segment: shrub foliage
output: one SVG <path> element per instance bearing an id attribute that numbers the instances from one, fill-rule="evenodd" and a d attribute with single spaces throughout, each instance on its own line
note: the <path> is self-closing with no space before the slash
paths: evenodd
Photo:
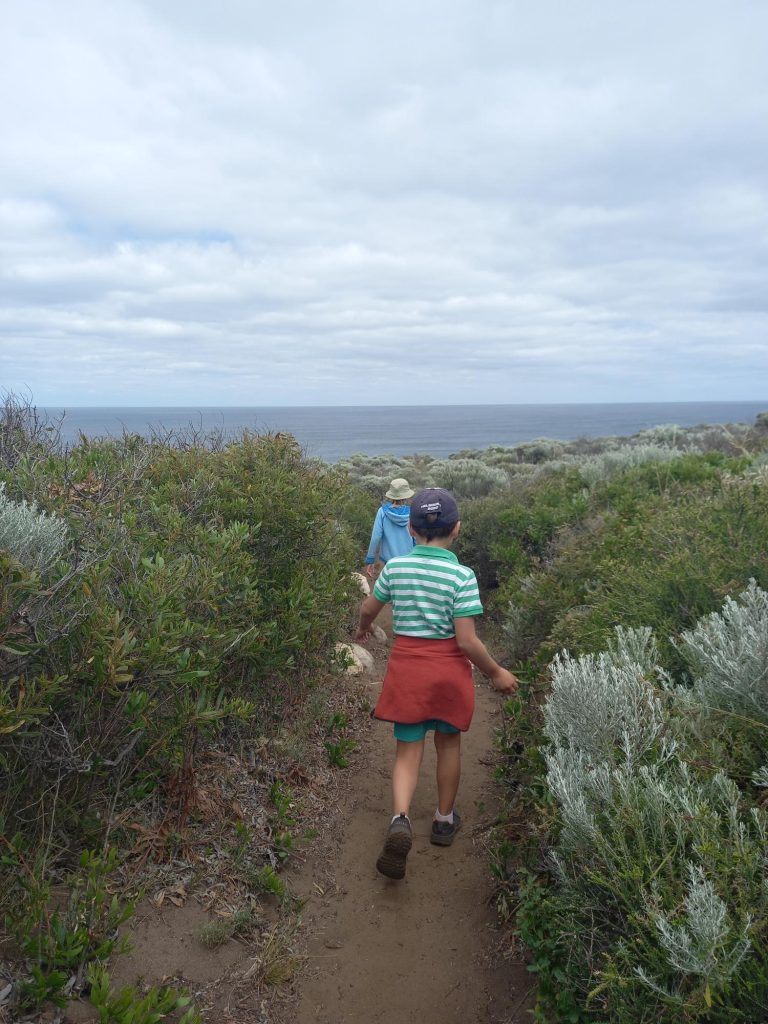
<path id="1" fill-rule="evenodd" d="M 768 662 L 768 495 L 758 430 L 728 452 L 716 446 L 642 458 L 589 459 L 583 474 L 578 460 L 542 463 L 538 472 L 512 481 L 506 493 L 475 502 L 466 510 L 465 536 L 475 553 L 486 536 L 485 584 L 498 583 L 490 600 L 508 636 L 509 653 L 531 678 L 526 699 L 510 701 L 499 742 L 505 755 L 514 834 L 521 815 L 527 815 L 527 839 L 515 857 L 502 831 L 495 862 L 502 908 L 512 905 L 540 985 L 536 1019 L 541 1022 L 744 1021 L 768 1020 L 768 898 L 764 786 L 768 785 L 766 666 Z"/>
<path id="2" fill-rule="evenodd" d="M 145 800 L 180 832 L 191 810 L 197 765 L 212 742 L 233 743 L 312 707 L 303 699 L 329 665 L 358 599 L 350 575 L 368 539 L 373 513 L 392 477 L 454 489 L 463 504 L 459 556 L 475 568 L 515 661 L 531 679 L 528 697 L 547 691 L 546 700 L 510 700 L 500 736 L 510 801 L 526 808 L 528 837 L 517 856 L 509 839 L 501 838 L 494 865 L 502 908 L 513 901 L 539 983 L 538 1022 L 752 1022 L 768 1018 L 767 758 L 768 484 L 764 414 L 753 427 L 656 428 L 626 439 L 533 442 L 452 456 L 352 457 L 332 468 L 306 458 L 290 436 L 83 438 L 70 450 L 28 404 L 8 396 L 0 408 L 0 905 L 17 946 L 30 959 L 18 1002 L 29 1010 L 47 1000 L 61 1003 L 67 979 L 90 971 L 102 1016 L 121 1020 L 135 994 L 113 994 L 99 965 L 114 946 L 115 926 L 131 912 L 106 896 L 114 853 L 100 854 L 116 814 Z M 181 994 L 159 989 L 146 995 L 146 1018 L 186 1005 Z M 340 765 L 351 741 L 330 736 L 327 756 Z M 276 816 L 287 824 L 287 796 L 273 786 Z M 278 894 L 282 881 L 268 868 L 259 884 Z M 72 893 L 65 907 L 54 884 L 64 879 Z"/>
<path id="3" fill-rule="evenodd" d="M 558 954 L 565 964 L 573 1001 L 596 1021 L 749 1021 L 761 1019 L 768 1004 L 768 891 L 766 885 L 768 813 L 757 805 L 755 791 L 746 779 L 735 780 L 715 765 L 698 721 L 732 705 L 733 678 L 718 678 L 710 671 L 724 653 L 759 636 L 761 649 L 750 653 L 752 662 L 767 657 L 768 596 L 753 585 L 721 615 L 712 615 L 686 637 L 685 654 L 694 684 L 680 707 L 675 686 L 658 665 L 650 631 L 619 630 L 610 649 L 602 654 L 555 660 L 551 691 L 544 708 L 547 782 L 558 808 L 559 826 L 552 852 L 553 891 L 548 904 L 548 929 L 560 936 Z M 753 738 L 768 731 L 765 703 L 759 719 L 752 719 Z M 521 927 L 536 947 L 535 930 L 522 914 Z M 742 662 L 741 677 L 748 688 L 755 677 Z M 737 728 L 730 737 L 736 744 L 744 739 Z M 707 654 L 700 653 L 704 635 Z"/>
<path id="4" fill-rule="evenodd" d="M 212 743 L 268 733 L 274 724 L 299 714 L 304 695 L 333 667 L 334 647 L 346 632 L 357 597 L 350 575 L 360 557 L 345 512 L 353 506 L 345 474 L 308 460 L 291 437 L 244 434 L 238 438 L 86 439 L 70 450 L 29 437 L 19 416 L 1 429 L 0 520 L 0 909 L 34 936 L 50 917 L 50 881 L 71 871 L 82 851 L 102 847 L 112 822 L 124 809 L 146 799 L 159 806 L 171 832 L 182 833 L 192 805 L 197 766 Z M 35 967 L 37 998 L 54 998 L 56 987 L 57 956 L 45 954 Z"/>
<path id="5" fill-rule="evenodd" d="M 55 797 L 66 834 L 94 809 L 94 797 L 119 787 L 125 796 L 145 793 L 193 767 L 200 745 L 229 721 L 269 715 L 292 703 L 321 668 L 347 620 L 354 549 L 331 511 L 344 486 L 341 478 L 306 463 L 292 439 L 246 435 L 218 451 L 195 447 L 184 450 L 134 439 L 83 444 L 61 458 L 16 467 L 5 483 L 13 495 L 30 494 L 51 513 L 43 522 L 67 523 L 72 540 L 67 559 L 43 589 L 40 572 L 9 548 L 0 566 L 4 582 L 0 619 L 3 691 L 1 756 L 7 773 L 2 807 L 8 827 L 14 828 L 30 791 Z"/>

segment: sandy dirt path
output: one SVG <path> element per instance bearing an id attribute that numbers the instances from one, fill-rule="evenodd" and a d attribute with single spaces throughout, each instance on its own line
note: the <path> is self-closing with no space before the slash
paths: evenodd
<path id="1" fill-rule="evenodd" d="M 411 812 L 415 836 L 404 881 L 394 882 L 379 875 L 374 867 L 390 817 L 390 771 L 395 749 L 390 725 L 375 722 L 349 771 L 354 773 L 337 819 L 328 822 L 328 835 L 317 838 L 317 850 L 291 882 L 291 889 L 309 897 L 302 928 L 308 958 L 296 985 L 297 998 L 284 1018 L 296 1024 L 373 1024 L 381 1020 L 425 1024 L 514 1024 L 530 1020 L 529 1009 L 533 1004 L 532 977 L 521 963 L 501 957 L 493 907 L 488 903 L 491 892 L 486 841 L 497 812 L 498 791 L 491 778 L 492 734 L 502 700 L 484 684 L 476 684 L 477 708 L 471 729 L 463 738 L 462 781 L 457 804 L 463 815 L 464 827 L 451 848 L 432 847 L 428 834 L 436 802 L 434 745 L 428 740 L 419 785 Z M 371 680 L 371 704 L 375 699 L 386 658 L 386 646 L 374 649 L 378 668 Z"/>

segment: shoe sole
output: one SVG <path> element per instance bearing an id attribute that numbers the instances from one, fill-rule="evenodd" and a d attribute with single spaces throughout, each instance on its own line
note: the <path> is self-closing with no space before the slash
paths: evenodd
<path id="1" fill-rule="evenodd" d="M 449 834 L 444 835 L 433 833 L 430 834 L 430 841 L 433 845 L 446 846 L 450 846 L 461 828 L 461 820 L 456 825 L 453 831 Z"/>
<path id="2" fill-rule="evenodd" d="M 386 877 L 396 880 L 402 879 L 406 872 L 406 860 L 412 845 L 412 836 L 405 832 L 396 832 L 386 837 L 382 852 L 376 863 L 377 870 Z"/>

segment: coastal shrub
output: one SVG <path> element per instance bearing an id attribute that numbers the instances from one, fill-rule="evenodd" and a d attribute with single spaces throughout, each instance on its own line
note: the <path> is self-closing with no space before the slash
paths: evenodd
<path id="1" fill-rule="evenodd" d="M 497 550 L 497 545 L 505 544 L 505 536 L 499 528 L 499 516 L 509 503 L 509 497 L 496 495 L 464 503 L 460 509 L 462 526 L 454 549 L 460 561 L 472 567 L 475 572 L 481 589 L 485 590 L 497 587 L 499 583 L 498 571 L 503 559 L 502 550 Z"/>
<path id="2" fill-rule="evenodd" d="M 540 535 L 540 545 L 496 547 L 493 569 L 501 583 L 491 602 L 510 633 L 508 653 L 533 677 L 554 657 L 549 681 L 560 690 L 558 704 L 547 703 L 546 732 L 552 742 L 542 766 L 536 705 L 511 702 L 500 737 L 514 820 L 527 816 L 525 837 L 516 836 L 517 868 L 506 865 L 501 899 L 515 902 L 519 932 L 530 951 L 540 995 L 537 1021 L 757 1020 L 766 1014 L 765 892 L 756 881 L 765 871 L 765 818 L 757 798 L 768 778 L 761 716 L 745 713 L 744 688 L 757 705 L 765 700 L 756 681 L 764 654 L 762 606 L 768 575 L 764 538 L 768 535 L 768 491 L 761 476 L 761 455 L 730 457 L 714 450 L 628 468 L 580 493 L 579 515 Z M 524 536 L 540 514 L 540 487 L 553 488 L 546 475 L 529 481 L 517 536 Z M 482 532 L 496 537 L 506 501 L 502 495 Z M 556 844 L 548 875 L 541 872 L 541 855 L 548 842 Z M 710 691 L 726 662 L 733 665 L 717 698 Z"/>
<path id="3" fill-rule="evenodd" d="M 29 504 L 25 501 L 14 502 L 5 495 L 5 483 L 0 480 L 0 551 L 6 552 L 26 567 L 43 574 L 57 561 L 67 542 L 67 528 L 63 520 L 56 516 L 51 516 L 39 511 L 35 503 Z"/>
<path id="4" fill-rule="evenodd" d="M 746 590 L 735 598 L 727 597 L 722 610 L 705 617 L 674 641 L 688 672 L 680 684 L 662 677 L 662 683 L 678 704 L 680 716 L 676 721 L 676 735 L 683 748 L 693 756 L 705 749 L 711 762 L 736 778 L 761 786 L 768 727 L 768 595 L 751 580 Z"/>
<path id="5" fill-rule="evenodd" d="M 519 926 L 532 951 L 534 968 L 545 978 L 540 990 L 538 1020 L 560 1020 L 563 1007 L 571 1008 L 569 1019 L 622 1024 L 639 1021 L 749 1021 L 761 1019 L 768 1004 L 768 890 L 765 885 L 768 813 L 744 795 L 723 770 L 708 770 L 711 749 L 680 746 L 675 738 L 689 713 L 656 686 L 662 673 L 650 629 L 619 630 L 606 651 L 577 658 L 562 655 L 552 665 L 552 688 L 544 708 L 546 780 L 559 814 L 549 876 L 529 876 L 523 885 Z M 753 667 L 768 651 L 762 627 L 766 594 L 753 585 L 736 601 L 730 601 L 715 624 L 712 616 L 691 629 L 684 653 L 689 671 L 698 676 L 718 662 L 725 649 L 759 649 L 736 669 L 743 693 L 760 684 Z M 707 697 L 707 690 L 692 690 L 691 702 Z M 699 705 L 702 716 L 711 713 L 709 705 Z"/>
<path id="6" fill-rule="evenodd" d="M 360 565 L 369 543 L 373 521 L 381 502 L 382 492 L 370 493 L 358 483 L 352 483 L 343 471 L 334 470 L 331 475 L 340 482 L 337 490 L 338 500 L 334 512 L 337 522 L 338 531 L 349 538 L 357 547 Z"/>
<path id="7" fill-rule="evenodd" d="M 699 617 L 717 609 L 726 595 L 742 589 L 752 577 L 762 586 L 768 585 L 768 554 L 763 540 L 768 530 L 768 490 L 759 478 L 744 474 L 745 460 L 725 460 L 715 453 L 709 456 L 685 456 L 662 467 L 640 467 L 591 492 L 588 514 L 552 537 L 548 553 L 537 563 L 510 562 L 496 600 L 498 608 L 505 608 L 512 655 L 520 659 L 536 653 L 537 664 L 546 664 L 562 646 L 577 654 L 603 648 L 617 624 L 639 627 L 649 623 L 658 634 L 663 664 L 680 667 L 680 657 L 668 637 L 693 626 Z"/>
<path id="8" fill-rule="evenodd" d="M 579 464 L 579 472 L 586 485 L 591 488 L 633 467 L 651 462 L 667 462 L 679 458 L 680 452 L 674 448 L 658 445 L 645 444 L 633 446 L 627 446 L 617 450 L 605 452 L 585 458 Z"/>
<path id="9" fill-rule="evenodd" d="M 345 473 L 350 481 L 363 489 L 379 500 L 384 500 L 384 495 L 392 479 L 399 477 L 406 478 L 415 491 L 425 485 L 425 475 L 428 467 L 436 461 L 433 456 L 426 454 L 417 454 L 407 457 L 388 455 L 372 456 L 359 453 L 340 459 L 335 466 Z"/>
<path id="10" fill-rule="evenodd" d="M 636 765 L 657 742 L 663 730 L 664 718 L 662 703 L 649 685 L 648 677 L 655 667 L 655 648 L 650 629 L 628 630 L 618 626 L 615 641 L 608 651 L 573 659 L 566 653 L 557 655 L 551 665 L 551 690 L 545 705 L 544 734 L 556 748 L 581 751 L 593 759 L 608 763 L 619 753 L 622 763 Z"/>
<path id="11" fill-rule="evenodd" d="M 544 438 L 538 438 L 531 441 L 523 442 L 507 450 L 513 453 L 515 460 L 520 463 L 541 464 L 561 457 L 567 449 L 568 445 L 562 442 Z M 490 450 L 499 452 L 504 450 L 497 448 Z"/>
<path id="12" fill-rule="evenodd" d="M 588 483 L 593 486 L 624 472 L 627 468 L 650 462 L 667 461 L 685 453 L 696 454 L 748 455 L 766 449 L 766 433 L 762 426 L 765 415 L 760 413 L 755 424 L 703 425 L 687 428 L 670 424 L 647 429 L 628 437 L 579 438 L 569 441 L 540 438 L 510 446 L 493 445 L 484 449 L 461 449 L 442 460 L 422 452 L 408 456 L 355 454 L 341 459 L 337 464 L 353 483 L 363 483 L 373 496 L 380 499 L 390 480 L 397 476 L 405 476 L 415 489 L 428 485 L 449 486 L 450 470 L 442 465 L 446 462 L 469 463 L 504 472 L 508 482 L 522 477 L 534 479 L 574 467 L 583 466 Z M 488 477 L 482 488 L 485 494 L 504 487 L 502 477 Z M 467 487 L 465 497 L 478 496 L 478 488 Z M 464 484 L 463 474 L 459 474 L 457 486 Z M 441 472 L 435 472 L 439 462 Z M 474 472 L 465 466 L 467 474 Z"/>
<path id="13" fill-rule="evenodd" d="M 683 446 L 689 447 L 690 428 L 684 429 L 675 424 L 659 424 L 655 426 L 640 431 L 634 436 L 638 443 L 644 445 L 662 446 L 668 448 Z"/>
<path id="14" fill-rule="evenodd" d="M 59 453 L 61 449 L 61 426 L 62 418 L 50 418 L 40 413 L 28 397 L 10 391 L 0 394 L 0 467 L 11 470 L 23 461 L 40 461 L 53 454 Z"/>
<path id="15" fill-rule="evenodd" d="M 589 500 L 582 482 L 574 469 L 568 468 L 536 478 L 518 478 L 512 481 L 506 491 L 467 503 L 462 508 L 462 530 L 456 550 L 460 557 L 474 568 L 482 587 L 493 588 L 507 580 L 519 581 L 537 567 L 546 562 L 554 539 L 565 526 L 582 521 L 589 508 Z"/>
<path id="16" fill-rule="evenodd" d="M 110 816 L 138 799 L 163 797 L 169 829 L 181 831 L 194 803 L 195 769 L 204 750 L 225 730 L 256 729 L 263 733 L 292 713 L 314 681 L 329 670 L 335 645 L 347 628 L 357 597 L 350 575 L 361 556 L 337 510 L 349 491 L 344 475 L 307 462 L 292 439 L 246 434 L 217 451 L 192 447 L 181 449 L 132 437 L 82 444 L 62 455 L 16 466 L 14 485 L 47 500 L 46 522 L 65 523 L 71 540 L 42 591 L 35 574 L 16 560 L 0 557 L 0 763 L 3 769 L 0 797 L 6 839 L 19 831 L 33 850 L 43 830 L 56 838 L 55 855 L 66 858 L 83 845 L 99 843 Z"/>
<path id="17" fill-rule="evenodd" d="M 746 590 L 736 599 L 727 596 L 723 609 L 701 619 L 692 630 L 684 631 L 676 643 L 691 671 L 693 681 L 689 693 L 695 702 L 758 719 L 768 725 L 768 594 L 759 588 L 753 578 Z"/>
<path id="18" fill-rule="evenodd" d="M 459 501 L 476 498 L 484 497 L 507 486 L 509 477 L 501 470 L 474 459 L 448 459 L 431 463 L 428 469 L 427 486 L 443 487 L 452 492 Z"/>
<path id="19" fill-rule="evenodd" d="M 359 596 L 350 575 L 362 556 L 350 528 L 350 485 L 344 473 L 305 458 L 292 438 L 246 434 L 218 447 L 132 437 L 83 442 L 71 449 L 39 458 L 23 457 L 4 475 L 11 523 L 24 516 L 29 536 L 15 535 L 14 557 L 0 551 L 0 846 L 0 904 L 7 930 L 24 930 L 34 908 L 13 887 L 19 861 L 34 866 L 35 892 L 49 893 L 53 879 L 68 877 L 81 850 L 101 847 L 115 820 L 125 813 L 158 821 L 156 833 L 122 833 L 123 853 L 134 839 L 146 845 L 145 856 L 173 858 L 197 809 L 201 760 L 215 742 L 239 743 L 271 733 L 302 710 L 307 693 L 332 670 L 335 646 L 348 629 Z M 22 945 L 15 968 L 18 980 L 29 979 L 29 1004 L 59 997 L 69 977 L 59 962 L 81 932 L 61 916 L 63 953 L 34 960 Z M 54 920 L 41 895 L 38 908 L 44 920 Z M 289 834 L 280 853 L 288 857 Z"/>

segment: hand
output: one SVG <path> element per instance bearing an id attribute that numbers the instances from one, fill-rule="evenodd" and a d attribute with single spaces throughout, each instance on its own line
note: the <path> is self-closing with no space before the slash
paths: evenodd
<path id="1" fill-rule="evenodd" d="M 365 566 L 365 571 L 367 575 L 370 579 L 373 579 L 375 574 L 375 564 L 370 564 Z"/>
<path id="2" fill-rule="evenodd" d="M 370 629 L 364 629 L 360 626 L 358 626 L 355 637 L 355 642 L 366 644 L 370 638 Z"/>
<path id="3" fill-rule="evenodd" d="M 517 678 L 509 671 L 499 666 L 497 673 L 496 671 L 491 678 L 495 689 L 500 692 L 509 694 L 517 692 L 519 683 Z"/>

